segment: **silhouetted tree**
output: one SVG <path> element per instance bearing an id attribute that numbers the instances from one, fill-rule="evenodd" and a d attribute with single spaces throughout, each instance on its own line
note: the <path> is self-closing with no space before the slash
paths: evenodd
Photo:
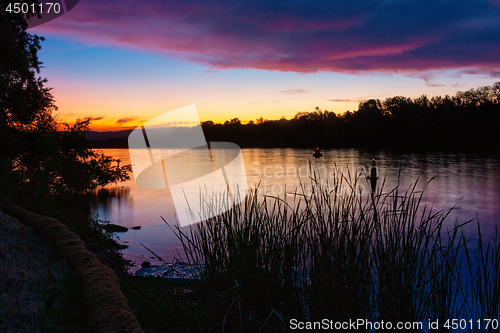
<path id="1" fill-rule="evenodd" d="M 57 108 L 50 90 L 46 85 L 47 80 L 39 76 L 41 65 L 37 53 L 44 38 L 27 33 L 27 24 L 30 14 L 5 12 L 7 1 L 1 0 L 0 5 L 0 190 L 11 192 L 16 191 L 41 196 L 48 196 L 59 193 L 72 192 L 85 192 L 115 181 L 127 179 L 130 166 L 119 166 L 119 162 L 89 149 L 91 143 L 85 138 L 88 131 L 88 121 L 77 121 L 74 126 L 68 126 L 65 132 L 57 131 L 60 125 L 52 115 Z M 35 1 L 24 1 L 31 5 Z"/>

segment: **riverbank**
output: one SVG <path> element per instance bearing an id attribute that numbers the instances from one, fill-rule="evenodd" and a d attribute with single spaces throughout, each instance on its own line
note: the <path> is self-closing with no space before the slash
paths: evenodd
<path id="1" fill-rule="evenodd" d="M 37 244 L 43 244 L 46 252 L 38 252 L 37 247 L 30 246 L 30 240 L 22 237 L 11 236 L 11 240 L 2 242 L 5 249 L 1 252 L 4 260 L 10 257 L 21 258 L 19 265 L 20 279 L 16 279 L 16 270 L 9 270 L 5 262 L 2 266 L 2 277 L 7 283 L 2 284 L 8 289 L 2 290 L 2 297 L 15 299 L 14 303 L 21 307 L 34 305 L 34 313 L 28 313 L 29 317 L 36 318 L 30 323 L 34 328 L 26 330 L 21 326 L 21 330 L 9 327 L 15 325 L 26 325 L 22 321 L 14 320 L 13 324 L 5 323 L 6 330 L 14 332 L 36 332 L 41 331 L 42 323 L 45 319 L 41 314 L 40 320 L 34 315 L 40 313 L 40 307 L 47 307 L 47 297 L 42 297 L 54 284 L 43 277 L 39 284 L 37 277 L 43 276 L 47 270 L 47 276 L 52 276 L 48 265 L 63 260 L 76 278 L 82 289 L 82 297 L 88 316 L 86 322 L 77 323 L 77 327 L 84 329 L 87 325 L 91 331 L 100 332 L 142 332 L 140 326 L 128 307 L 126 299 L 121 292 L 116 275 L 110 268 L 102 264 L 93 253 L 87 250 L 86 246 L 80 238 L 65 225 L 53 218 L 42 216 L 31 212 L 16 205 L 7 196 L 1 196 L 0 201 L 0 208 L 6 213 L 19 219 L 26 227 L 20 226 L 21 234 L 26 234 L 27 230 L 38 233 L 32 235 Z M 41 266 L 30 266 L 29 252 L 39 253 L 41 257 Z M 5 228 L 15 230 L 19 222 L 8 216 L 4 216 Z M 37 295 L 32 299 L 25 299 L 24 291 L 34 289 L 29 294 Z M 23 313 L 7 306 L 3 311 L 18 313 Z M 18 288 L 8 288 L 9 282 L 13 282 Z M 49 253 L 54 260 L 44 261 Z M 52 252 L 47 248 L 52 244 Z M 32 272 L 27 277 L 25 271 Z M 58 274 L 60 281 L 63 273 Z M 54 248 L 59 258 L 54 254 Z"/>
<path id="2" fill-rule="evenodd" d="M 0 333 L 37 332 L 57 332 L 80 333 L 92 331 L 103 332 L 95 327 L 95 317 L 93 327 L 88 323 L 89 311 L 88 306 L 89 294 L 83 283 L 81 274 L 74 274 L 79 269 L 72 268 L 61 257 L 57 247 L 52 246 L 47 239 L 33 228 L 0 211 Z M 200 309 L 208 311 L 211 305 L 208 298 L 203 298 L 205 304 L 200 304 L 200 295 L 184 284 L 172 284 L 169 280 L 152 277 L 137 277 L 123 273 L 118 280 L 134 315 L 141 319 L 141 325 L 157 332 L 195 331 L 200 328 L 195 316 Z M 101 318 L 109 322 L 115 319 L 115 330 L 109 328 L 104 332 L 138 332 L 137 327 L 122 319 L 116 322 L 116 312 L 106 312 Z M 101 282 L 102 276 L 93 272 L 86 276 L 94 284 Z M 97 299 L 97 302 L 110 303 L 108 299 Z M 33 216 L 38 215 L 25 211 Z"/>
<path id="3" fill-rule="evenodd" d="M 60 299 L 54 299 L 52 295 L 63 295 L 64 279 L 69 273 L 69 267 L 55 252 L 53 248 L 48 244 L 31 228 L 25 226 L 12 217 L 0 212 L 0 332 L 40 332 L 43 327 L 48 328 L 67 329 L 76 332 L 80 331 L 75 327 L 68 327 L 57 318 L 57 309 L 63 305 Z"/>

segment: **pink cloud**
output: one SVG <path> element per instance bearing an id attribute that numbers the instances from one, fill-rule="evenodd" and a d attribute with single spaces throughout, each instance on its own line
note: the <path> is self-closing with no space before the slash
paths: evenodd
<path id="1" fill-rule="evenodd" d="M 375 71 L 409 72 L 459 68 L 469 68 L 489 72 L 500 68 L 500 44 L 497 37 L 500 33 L 497 0 L 478 1 L 475 5 L 463 0 L 456 4 L 454 11 L 443 11 L 450 5 L 444 1 L 422 1 L 416 9 L 412 3 L 389 3 L 376 0 L 369 0 L 341 3 L 326 1 L 294 6 L 271 2 L 253 3 L 238 1 L 183 2 L 179 1 L 138 3 L 130 1 L 106 1 L 82 1 L 71 12 L 47 24 L 35 28 L 36 32 L 63 35 L 86 43 L 111 45 L 173 55 L 208 66 L 212 69 L 253 68 L 269 70 L 304 72 L 328 71 L 353 73 Z M 480 25 L 470 23 L 479 21 L 484 23 Z"/>

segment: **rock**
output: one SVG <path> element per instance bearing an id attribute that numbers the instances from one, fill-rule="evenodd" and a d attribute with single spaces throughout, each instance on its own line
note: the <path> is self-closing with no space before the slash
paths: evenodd
<path id="1" fill-rule="evenodd" d="M 141 229 L 141 226 L 135 226 L 130 229 L 137 230 Z"/>
<path id="2" fill-rule="evenodd" d="M 124 232 L 128 231 L 128 228 L 114 224 L 106 224 L 101 227 L 107 232 L 112 232 L 110 233 L 117 232 Z"/>
<path id="3" fill-rule="evenodd" d="M 143 263 L 142 261 L 141 267 L 144 268 L 151 266 L 151 263 L 148 261 L 144 261 Z"/>

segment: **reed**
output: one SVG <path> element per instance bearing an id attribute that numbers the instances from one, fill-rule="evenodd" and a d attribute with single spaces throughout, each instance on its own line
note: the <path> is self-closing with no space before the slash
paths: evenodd
<path id="1" fill-rule="evenodd" d="M 478 250 L 473 252 L 469 240 L 463 233 L 463 227 L 468 221 L 461 224 L 447 222 L 451 210 L 435 212 L 422 204 L 423 191 L 417 191 L 418 181 L 404 191 L 399 187 L 384 192 L 384 181 L 376 193 L 361 193 L 357 190 L 364 178 L 354 175 L 339 175 L 323 184 L 313 171 L 309 188 L 302 187 L 280 198 L 260 195 L 257 188 L 252 190 L 241 204 L 222 214 L 187 228 L 174 228 L 183 245 L 187 262 L 204 265 L 203 288 L 220 295 L 230 292 L 238 308 L 237 315 L 222 317 L 219 329 L 233 319 L 232 327 L 242 327 L 250 318 L 262 324 L 261 328 L 288 329 L 289 319 L 316 321 L 326 318 L 338 321 L 361 318 L 376 321 L 421 321 L 426 328 L 427 319 L 444 321 L 451 318 L 499 318 L 500 286 L 500 246 L 498 241 L 485 246 L 480 232 Z M 207 209 L 213 209 L 219 200 L 207 202 Z M 342 185 L 351 189 L 340 193 L 334 189 Z"/>
<path id="2" fill-rule="evenodd" d="M 483 241 L 481 229 L 478 222 L 478 234 L 479 234 L 477 247 L 466 247 L 465 252 L 467 272 L 468 300 L 469 317 L 475 319 L 480 319 L 481 327 L 476 326 L 476 332 L 499 332 L 500 324 L 500 239 L 496 228 L 494 238 L 486 242 Z"/>

